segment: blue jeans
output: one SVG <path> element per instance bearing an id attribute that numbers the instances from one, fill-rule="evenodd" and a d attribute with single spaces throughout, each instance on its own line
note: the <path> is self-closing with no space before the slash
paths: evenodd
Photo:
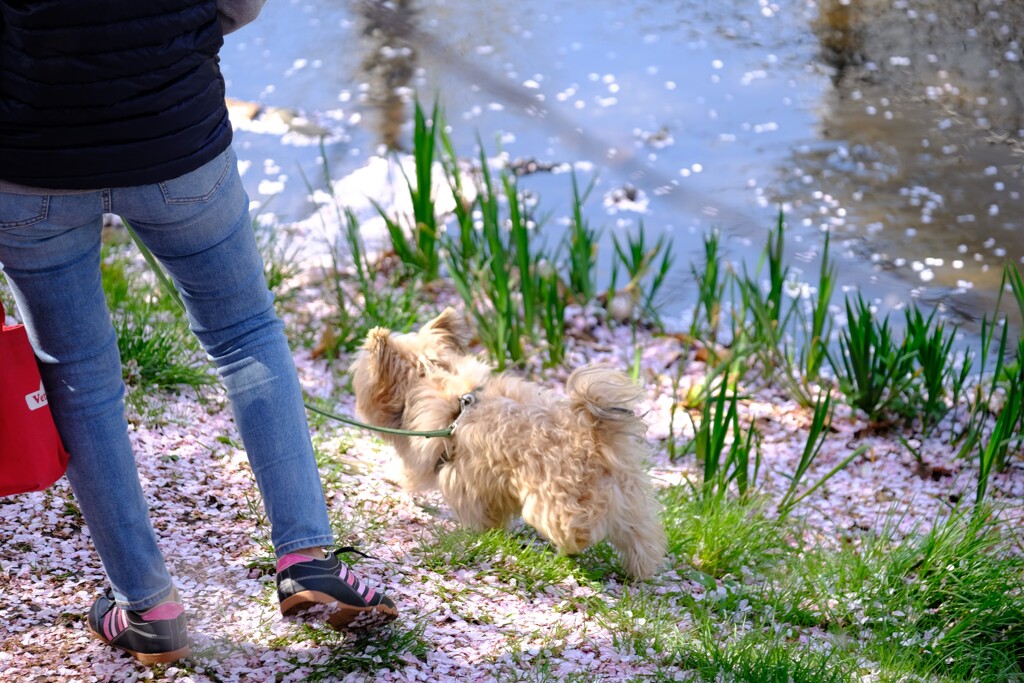
<path id="1" fill-rule="evenodd" d="M 67 475 L 119 603 L 130 610 L 146 610 L 170 595 L 172 583 L 152 527 L 129 440 L 123 400 L 125 390 L 115 332 L 101 287 L 100 264 L 102 214 L 122 215 L 171 275 L 186 305 L 190 327 L 216 365 L 230 399 L 236 422 L 271 524 L 272 540 L 278 556 L 303 548 L 334 544 L 293 358 L 266 284 L 234 152 L 230 149 L 211 162 L 180 178 L 152 185 L 100 190 L 79 194 L 42 196 L 0 193 L 0 261 L 37 355 L 54 419 L 70 456 Z"/>

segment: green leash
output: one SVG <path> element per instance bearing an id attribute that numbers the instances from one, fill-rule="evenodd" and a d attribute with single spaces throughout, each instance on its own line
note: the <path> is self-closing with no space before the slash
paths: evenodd
<path id="1" fill-rule="evenodd" d="M 374 431 L 403 436 L 418 436 L 426 438 L 447 437 L 454 432 L 457 421 L 445 429 L 426 431 L 405 430 L 371 425 L 358 421 L 353 418 L 335 414 L 316 407 L 304 402 L 305 409 L 331 419 L 353 426 Z M 122 218 L 123 223 L 132 239 L 153 271 L 161 287 L 168 292 L 184 313 L 186 309 L 180 294 L 153 254 L 143 243 L 129 223 Z M 462 402 L 463 408 L 467 404 Z"/>
<path id="2" fill-rule="evenodd" d="M 353 426 L 384 433 L 405 436 L 418 436 L 426 438 L 447 437 L 453 433 L 455 427 L 454 423 L 446 429 L 423 431 L 405 430 L 394 428 L 382 427 L 366 424 L 349 417 L 335 414 L 305 403 L 306 409 L 310 411 L 337 421 Z"/>

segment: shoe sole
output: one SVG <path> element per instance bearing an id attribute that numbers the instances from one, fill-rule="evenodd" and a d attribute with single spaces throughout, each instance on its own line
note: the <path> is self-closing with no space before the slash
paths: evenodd
<path id="1" fill-rule="evenodd" d="M 302 591 L 287 598 L 281 602 L 281 613 L 285 616 L 292 616 L 304 610 L 320 605 L 332 605 L 337 608 L 328 616 L 327 621 L 334 630 L 344 630 L 364 628 L 378 626 L 397 618 L 398 610 L 382 604 L 373 606 L 359 607 L 344 604 L 329 594 L 317 591 Z"/>
<path id="2" fill-rule="evenodd" d="M 89 628 L 91 634 L 104 643 L 129 654 L 142 664 L 148 665 L 174 662 L 190 655 L 190 647 L 188 646 L 170 651 L 158 653 L 145 653 L 137 652 L 127 648 L 113 644 L 97 632 Z"/>

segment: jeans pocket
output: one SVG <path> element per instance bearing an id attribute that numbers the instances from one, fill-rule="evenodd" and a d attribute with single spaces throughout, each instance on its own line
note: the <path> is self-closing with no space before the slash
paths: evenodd
<path id="1" fill-rule="evenodd" d="M 199 168 L 174 179 L 158 183 L 166 204 L 188 204 L 203 203 L 214 197 L 228 176 L 233 156 L 230 148 Z"/>
<path id="2" fill-rule="evenodd" d="M 0 193 L 0 231 L 7 231 L 32 226 L 43 222 L 48 218 L 50 195 L 27 195 L 8 193 Z"/>

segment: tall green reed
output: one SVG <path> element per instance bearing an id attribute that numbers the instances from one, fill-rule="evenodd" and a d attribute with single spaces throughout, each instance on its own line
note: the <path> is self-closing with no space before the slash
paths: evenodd
<path id="1" fill-rule="evenodd" d="M 310 322 L 310 326 L 320 337 L 313 350 L 318 354 L 331 358 L 356 350 L 373 327 L 380 326 L 399 331 L 409 330 L 415 322 L 419 300 L 417 287 L 408 286 L 414 274 L 422 274 L 417 265 L 401 260 L 393 267 L 379 254 L 371 254 L 366 246 L 359 221 L 353 210 L 335 201 L 328 207 L 321 207 L 317 213 L 325 234 L 336 234 L 334 240 L 327 245 L 331 264 L 323 270 L 323 283 L 325 294 L 333 305 L 333 314 Z M 325 187 L 333 187 L 333 179 L 328 164 L 324 161 L 321 170 Z M 326 160 L 328 156 L 321 143 L 321 158 Z M 312 193 L 312 184 L 305 178 L 307 189 Z M 336 231 L 329 228 L 331 222 L 340 228 Z"/>
<path id="2" fill-rule="evenodd" d="M 671 385 L 672 389 L 667 439 L 665 443 L 666 451 L 670 461 L 675 461 L 686 453 L 686 448 L 680 444 L 677 435 L 677 420 L 683 409 L 680 391 L 684 369 L 684 363 L 677 363 L 674 372 Z"/>
<path id="3" fill-rule="evenodd" d="M 518 291 L 523 278 L 534 277 L 525 209 L 518 194 L 514 177 L 506 170 L 502 182 L 511 208 L 508 223 L 502 214 L 500 193 L 488 167 L 482 144 L 480 150 L 480 183 L 475 204 L 480 215 L 481 227 L 465 233 L 466 243 L 447 240 L 446 263 L 454 285 L 474 319 L 479 337 L 501 370 L 510 362 L 517 364 L 524 360 L 524 337 L 535 332 L 526 326 L 523 298 Z M 530 284 L 529 291 L 534 293 L 541 289 Z M 528 305 L 535 311 L 536 299 Z M 519 270 L 525 262 L 526 272 Z M 520 257 L 519 250 L 528 252 Z"/>
<path id="4" fill-rule="evenodd" d="M 787 303 L 785 295 L 790 271 L 784 260 L 785 224 L 781 210 L 776 223 L 770 232 L 759 264 L 753 275 L 749 274 L 744 264 L 740 275 L 732 275 L 739 292 L 739 307 L 733 307 L 734 336 L 739 354 L 754 359 L 763 379 L 782 385 L 791 396 L 805 407 L 813 405 L 814 391 L 796 359 L 797 354 L 793 350 L 793 328 L 798 318 L 799 305 L 797 299 Z M 761 274 L 766 265 L 768 273 L 767 288 L 762 285 Z M 828 302 L 820 299 L 817 311 L 827 310 Z M 807 337 L 807 332 L 798 332 L 796 337 Z M 821 313 L 823 334 L 825 316 Z M 824 347 L 819 345 L 818 352 Z"/>
<path id="5" fill-rule="evenodd" d="M 569 292 L 580 305 L 585 305 L 596 299 L 597 289 L 597 258 L 600 233 L 597 229 L 591 229 L 583 211 L 583 206 L 598 181 L 595 176 L 582 194 L 574 171 L 572 175 L 572 212 L 571 225 L 564 242 L 567 254 Z"/>
<path id="6" fill-rule="evenodd" d="M 913 412 L 919 412 L 922 427 L 926 433 L 948 413 L 947 395 L 951 385 L 956 378 L 952 352 L 956 326 L 947 331 L 946 323 L 936 320 L 937 310 L 933 310 L 926 319 L 917 306 L 912 306 L 905 311 L 905 325 L 908 353 L 912 354 L 916 368 L 915 379 L 910 388 L 912 392 L 911 401 L 918 408 Z"/>
<path id="7" fill-rule="evenodd" d="M 858 295 L 855 305 L 847 298 L 846 307 L 848 326 L 839 333 L 839 358 L 829 352 L 828 357 L 841 389 L 851 404 L 863 411 L 870 420 L 877 420 L 888 413 L 904 411 L 907 407 L 903 395 L 913 380 L 913 350 L 909 349 L 905 341 L 898 343 L 886 315 L 880 322 L 862 296 Z"/>
<path id="8" fill-rule="evenodd" d="M 1008 347 L 1009 329 L 1004 317 L 1002 326 L 991 320 L 985 315 L 981 320 L 977 380 L 973 385 L 969 397 L 970 407 L 965 423 L 959 433 L 955 433 L 951 444 L 959 446 L 959 457 L 965 457 L 977 447 L 980 442 L 989 412 L 990 401 L 998 390 Z M 996 353 L 992 354 L 992 346 L 996 336 L 997 330 L 1001 330 Z M 990 375 L 987 371 L 990 359 L 994 359 L 994 369 Z"/>
<path id="9" fill-rule="evenodd" d="M 826 232 L 824 240 L 817 290 L 812 300 L 810 320 L 804 320 L 806 332 L 801 353 L 801 366 L 806 380 L 814 381 L 818 379 L 831 338 L 832 324 L 830 308 L 837 281 L 837 267 L 830 257 L 830 243 L 831 233 Z"/>
<path id="10" fill-rule="evenodd" d="M 979 452 L 979 471 L 975 502 L 976 506 L 984 501 L 992 471 L 1002 472 L 1008 467 L 1011 448 L 1024 442 L 1024 434 L 1021 429 L 1024 425 L 1024 364 L 1018 362 L 1013 365 L 1012 371 L 1003 389 L 1004 393 L 1002 402 L 993 426 Z M 1024 358 L 1024 338 L 1018 342 L 1017 359 Z"/>
<path id="11" fill-rule="evenodd" d="M 702 269 L 698 269 L 695 265 L 691 265 L 691 272 L 697 285 L 697 301 L 694 308 L 690 329 L 690 336 L 694 339 L 703 339 L 709 347 L 713 346 L 718 337 L 723 298 L 727 279 L 722 267 L 720 248 L 720 233 L 716 230 L 703 236 L 704 252 L 704 264 Z"/>
<path id="12" fill-rule="evenodd" d="M 782 347 L 783 337 L 794 309 L 791 305 L 784 314 L 783 308 L 784 292 L 790 269 L 784 261 L 785 229 L 784 217 L 780 209 L 776 224 L 769 233 L 759 262 L 753 275 L 749 274 L 744 263 L 741 275 L 736 278 L 740 293 L 743 315 L 739 317 L 740 324 L 745 325 L 742 336 L 760 352 L 771 352 Z M 761 286 L 761 273 L 766 264 L 768 269 L 767 290 Z"/>
<path id="13" fill-rule="evenodd" d="M 389 271 L 382 262 L 368 254 L 358 219 L 350 208 L 343 208 L 344 230 L 341 235 L 349 256 L 344 262 L 341 257 L 342 250 L 336 246 L 331 252 L 333 268 L 327 275 L 325 283 L 335 305 L 333 344 L 330 355 L 336 355 L 338 351 L 350 352 L 356 349 L 373 327 L 381 326 L 398 331 L 408 331 L 416 321 L 418 304 L 417 289 L 408 285 L 407 273 L 400 268 Z"/>
<path id="14" fill-rule="evenodd" d="M 613 264 L 610 289 L 615 292 L 619 266 L 625 267 L 628 280 L 620 291 L 638 304 L 639 315 L 659 329 L 663 328 L 657 299 L 673 266 L 672 240 L 663 234 L 649 247 L 643 222 L 640 222 L 637 233 L 626 235 L 625 244 L 621 243 L 617 236 L 613 235 L 613 242 L 616 258 Z"/>
<path id="15" fill-rule="evenodd" d="M 527 345 L 543 345 L 546 366 L 562 363 L 565 356 L 565 313 L 571 290 L 557 270 L 557 256 L 547 254 L 536 243 L 539 226 L 519 191 L 516 174 L 506 169 L 496 178 L 490 170 L 483 145 L 479 142 L 479 169 L 475 187 L 471 190 L 461 171 L 450 140 L 442 130 L 440 137 L 446 153 L 444 163 L 450 186 L 455 196 L 455 219 L 459 226 L 458 239 L 450 236 L 444 240 L 445 263 L 453 284 L 472 316 L 482 343 L 501 369 L 525 361 Z M 583 212 L 574 204 L 574 212 L 581 221 Z"/>
<path id="16" fill-rule="evenodd" d="M 567 304 L 562 281 L 555 270 L 543 262 L 538 264 L 539 317 L 544 333 L 543 337 L 546 351 L 546 365 L 550 367 L 557 366 L 564 362 L 566 353 L 565 319 Z"/>
<path id="17" fill-rule="evenodd" d="M 703 404 L 700 423 L 694 425 L 694 438 L 692 442 L 692 449 L 703 468 L 703 483 L 699 493 L 706 498 L 720 498 L 726 495 L 731 484 L 735 484 L 740 497 L 745 498 L 752 493 L 756 486 L 761 464 L 760 433 L 751 423 L 744 434 L 739 417 L 739 396 L 735 385 L 730 386 L 730 375 L 727 367 L 722 370 L 720 379 L 713 375 L 709 377 L 706 387 L 708 397 Z"/>
<path id="18" fill-rule="evenodd" d="M 1015 265 L 1007 264 L 1004 269 L 1000 290 L 996 304 L 996 316 L 991 321 L 986 314 L 982 319 L 978 360 L 977 382 L 973 385 L 970 400 L 971 405 L 963 429 L 953 437 L 952 443 L 959 446 L 959 456 L 965 458 L 978 457 L 979 474 L 975 495 L 975 510 L 982 510 L 992 473 L 1006 469 L 1012 449 L 1024 442 L 1024 387 L 1024 337 L 1018 340 L 1015 356 L 1011 357 L 1010 322 L 1006 315 L 999 316 L 1004 291 L 1011 291 L 1019 309 L 1024 315 L 1024 283 Z"/>
<path id="19" fill-rule="evenodd" d="M 798 493 L 800 485 L 811 466 L 819 456 L 822 448 L 827 439 L 833 414 L 833 406 L 830 393 L 822 392 L 815 404 L 812 419 L 808 429 L 807 439 L 799 460 L 792 474 L 787 476 L 790 483 L 777 505 L 778 519 L 784 519 L 803 500 L 809 496 L 866 450 L 866 446 L 859 447 L 848 455 L 814 483 Z"/>
<path id="20" fill-rule="evenodd" d="M 418 100 L 415 104 L 413 142 L 414 180 L 402 169 L 406 187 L 411 197 L 413 214 L 405 221 L 400 217 L 390 215 L 385 208 L 375 203 L 378 212 L 385 221 L 396 255 L 407 265 L 411 267 L 427 282 L 438 279 L 441 260 L 440 249 L 441 244 L 440 235 L 442 224 L 439 220 L 435 199 L 434 165 L 437 154 L 438 128 L 443 126 L 439 105 L 435 103 L 429 119 Z M 411 219 L 411 225 L 406 225 Z"/>

